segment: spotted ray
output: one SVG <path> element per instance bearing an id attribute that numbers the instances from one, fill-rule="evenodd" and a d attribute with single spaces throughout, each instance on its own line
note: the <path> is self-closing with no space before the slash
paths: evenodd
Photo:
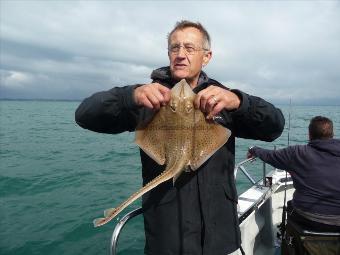
<path id="1" fill-rule="evenodd" d="M 144 127 L 136 131 L 136 135 L 135 142 L 141 149 L 160 165 L 166 164 L 165 170 L 158 176 L 144 186 L 116 208 L 111 208 L 104 211 L 104 218 L 99 218 L 94 220 L 94 226 L 97 227 L 105 224 L 117 216 L 120 212 L 137 199 L 160 184 L 172 178 L 174 183 L 183 171 L 195 171 L 217 151 L 221 147 L 225 144 L 230 136 L 231 132 L 227 129 L 213 122 L 208 122 L 203 113 L 199 110 L 194 108 L 193 103 L 195 94 L 185 80 L 183 79 L 172 88 L 171 93 L 171 99 L 169 104 L 161 107 L 159 111 L 153 118 L 151 122 Z"/>

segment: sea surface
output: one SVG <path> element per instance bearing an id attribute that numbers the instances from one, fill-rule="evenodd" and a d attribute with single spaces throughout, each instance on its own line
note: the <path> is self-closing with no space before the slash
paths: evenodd
<path id="1" fill-rule="evenodd" d="M 101 216 L 104 209 L 116 206 L 141 186 L 141 167 L 138 148 L 134 143 L 134 134 L 126 132 L 118 135 L 99 134 L 81 128 L 74 122 L 74 112 L 80 102 L 48 101 L 9 101 L 1 100 L 0 105 L 0 255 L 15 255 L 45 254 L 54 255 L 74 255 L 83 254 L 88 255 L 109 254 L 109 243 L 116 219 L 101 228 L 94 228 L 92 224 L 93 219 Z M 340 106 L 280 106 L 286 118 L 286 128 L 281 137 L 272 143 L 241 139 L 237 139 L 236 162 L 244 160 L 248 146 L 258 145 L 268 148 L 287 146 L 289 132 L 290 144 L 304 144 L 307 140 L 307 128 L 310 118 L 316 115 L 324 115 L 333 118 L 336 136 L 340 137 Z M 142 255 L 144 239 L 142 218 L 138 217 L 130 222 L 124 229 L 119 240 L 119 255 Z M 262 163 L 258 161 L 247 169 L 257 180 L 262 177 Z M 240 172 L 237 179 L 237 185 L 239 194 L 251 185 Z M 128 208 L 125 212 L 141 206 L 139 201 Z M 288 131 L 289 115 L 290 115 L 290 131 Z M 267 172 L 272 168 L 267 167 Z"/>

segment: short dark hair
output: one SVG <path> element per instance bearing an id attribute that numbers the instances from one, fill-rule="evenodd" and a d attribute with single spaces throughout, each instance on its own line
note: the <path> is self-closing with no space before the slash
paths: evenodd
<path id="1" fill-rule="evenodd" d="M 193 27 L 197 29 L 202 33 L 203 37 L 203 45 L 202 45 L 205 50 L 210 50 L 211 45 L 211 41 L 210 36 L 206 29 L 205 29 L 201 23 L 197 22 L 196 23 L 191 21 L 185 20 L 181 20 L 183 21 L 178 21 L 173 29 L 168 35 L 168 46 L 170 43 L 170 38 L 173 33 L 178 30 L 182 30 L 189 27 Z"/>
<path id="2" fill-rule="evenodd" d="M 333 122 L 329 118 L 321 116 L 316 116 L 311 119 L 309 126 L 309 134 L 310 140 L 323 139 L 329 139 L 333 138 L 334 133 L 333 132 Z"/>

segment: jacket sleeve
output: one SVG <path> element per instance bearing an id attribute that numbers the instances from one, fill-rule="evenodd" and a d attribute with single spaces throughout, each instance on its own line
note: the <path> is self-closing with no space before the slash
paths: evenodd
<path id="1" fill-rule="evenodd" d="M 249 150 L 249 152 L 253 155 L 258 157 L 263 161 L 271 165 L 276 168 L 289 171 L 292 171 L 291 167 L 293 163 L 291 163 L 295 156 L 296 147 L 295 146 L 291 146 L 286 148 L 277 150 L 269 150 L 258 147 L 254 147 Z"/>
<path id="2" fill-rule="evenodd" d="M 113 88 L 107 91 L 98 92 L 87 98 L 79 105 L 75 113 L 75 120 L 78 125 L 86 129 L 102 133 L 119 133 L 125 131 L 134 131 L 138 121 L 138 117 L 140 113 L 140 108 L 135 103 L 133 99 L 133 90 L 139 85 L 134 85 L 135 86 L 117 87 Z"/>
<path id="3" fill-rule="evenodd" d="M 268 102 L 258 97 L 252 96 L 237 90 L 230 90 L 237 94 L 241 100 L 241 105 L 236 111 L 230 112 L 223 111 L 222 115 L 225 120 L 226 126 L 231 129 L 231 130 L 236 137 L 266 141 L 271 142 L 280 136 L 284 128 L 285 120 L 283 115 L 280 109 L 276 108 Z"/>

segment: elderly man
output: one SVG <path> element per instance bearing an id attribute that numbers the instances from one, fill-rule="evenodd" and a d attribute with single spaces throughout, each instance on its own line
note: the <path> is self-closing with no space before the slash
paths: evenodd
<path id="1" fill-rule="evenodd" d="M 174 186 L 171 180 L 160 185 L 156 188 L 143 196 L 142 204 L 144 211 L 145 237 L 146 235 L 145 254 L 152 255 L 191 255 L 208 254 L 215 255 L 238 254 L 241 242 L 240 237 L 237 210 L 237 195 L 233 173 L 235 148 L 235 137 L 258 139 L 270 142 L 280 136 L 284 126 L 284 118 L 280 110 L 269 103 L 260 98 L 249 95 L 238 90 L 228 89 L 218 82 L 210 78 L 202 71 L 202 67 L 208 64 L 212 56 L 209 34 L 201 24 L 188 21 L 182 21 L 177 23 L 175 27 L 168 36 L 168 54 L 171 66 L 154 70 L 151 75 L 152 83 L 148 84 L 116 87 L 108 91 L 99 92 L 84 100 L 76 111 L 76 121 L 80 126 L 97 132 L 112 133 L 117 133 L 125 131 L 134 131 L 139 123 L 148 118 L 163 105 L 169 104 L 170 98 L 170 90 L 180 79 L 185 79 L 197 95 L 194 103 L 196 107 L 206 114 L 207 119 L 211 119 L 218 114 L 220 123 L 231 130 L 232 134 L 227 143 L 223 146 L 204 164 L 196 172 L 186 172 L 181 175 Z M 147 183 L 158 175 L 164 170 L 164 166 L 160 166 L 141 150 L 143 184 Z"/>

